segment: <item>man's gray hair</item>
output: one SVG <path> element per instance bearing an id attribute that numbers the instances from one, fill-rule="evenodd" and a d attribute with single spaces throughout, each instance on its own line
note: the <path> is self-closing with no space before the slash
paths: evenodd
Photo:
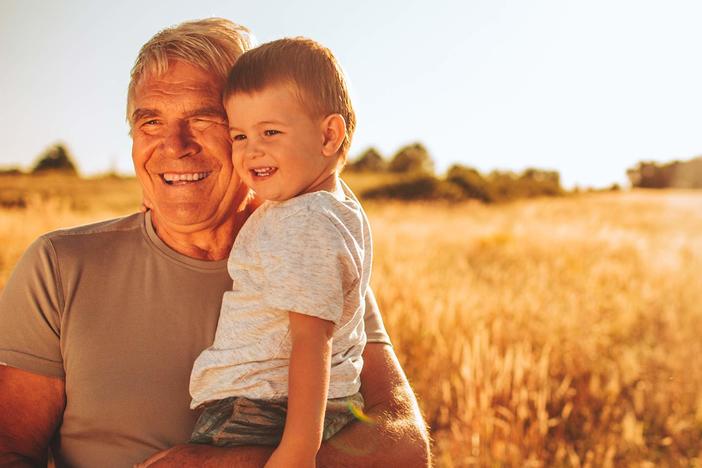
<path id="1" fill-rule="evenodd" d="M 175 59 L 184 61 L 210 72 L 224 84 L 230 69 L 238 57 L 253 46 L 254 39 L 249 29 L 222 18 L 208 18 L 203 20 L 188 21 L 161 31 L 152 37 L 141 49 L 133 66 L 128 90 L 127 111 L 127 122 L 132 126 L 131 118 L 135 88 L 143 77 L 152 74 L 159 76 L 168 70 L 169 60 Z"/>

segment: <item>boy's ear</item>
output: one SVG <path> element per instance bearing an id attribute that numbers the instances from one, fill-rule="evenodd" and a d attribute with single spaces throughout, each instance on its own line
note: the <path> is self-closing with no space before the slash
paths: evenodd
<path id="1" fill-rule="evenodd" d="M 321 124 L 322 134 L 322 151 L 323 155 L 329 157 L 337 154 L 346 134 L 346 124 L 344 118 L 339 114 L 331 114 L 324 118 Z"/>

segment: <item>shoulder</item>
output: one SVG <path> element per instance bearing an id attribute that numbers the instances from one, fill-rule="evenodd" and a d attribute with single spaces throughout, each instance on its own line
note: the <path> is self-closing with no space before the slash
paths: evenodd
<path id="1" fill-rule="evenodd" d="M 94 223 L 56 230 L 40 236 L 34 244 L 35 248 L 50 249 L 54 251 L 62 251 L 69 255 L 90 250 L 106 252 L 110 250 L 121 241 L 132 239 L 136 236 L 141 238 L 144 227 L 144 213 L 136 213 L 124 217 L 116 218 Z"/>
<path id="2" fill-rule="evenodd" d="M 329 192 L 320 191 L 302 195 L 283 202 L 271 203 L 265 206 L 267 222 L 279 229 L 287 226 L 292 228 L 315 225 L 326 225 L 339 227 L 342 225 L 359 223 L 363 220 L 362 210 L 357 201 L 348 197 L 343 200 L 339 200 Z"/>
<path id="3" fill-rule="evenodd" d="M 40 236 L 44 239 L 52 241 L 67 238 L 77 237 L 81 238 L 105 234 L 134 231 L 140 231 L 144 222 L 144 213 L 137 213 L 123 217 L 116 218 L 94 223 L 67 228 L 59 229 Z"/>

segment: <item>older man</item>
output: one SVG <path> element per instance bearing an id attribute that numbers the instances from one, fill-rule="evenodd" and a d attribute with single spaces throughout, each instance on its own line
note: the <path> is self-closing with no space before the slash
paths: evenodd
<path id="1" fill-rule="evenodd" d="M 7 364 L 0 367 L 0 465 L 26 466 L 44 463 L 49 445 L 59 466 L 131 466 L 149 457 L 151 466 L 262 466 L 272 449 L 264 447 L 221 448 L 185 445 L 197 415 L 189 410 L 188 380 L 193 360 L 213 339 L 222 294 L 230 285 L 225 262 L 235 236 L 256 205 L 232 168 L 228 130 L 221 99 L 224 77 L 236 58 L 249 47 L 247 30 L 226 20 L 212 19 L 185 23 L 157 34 L 142 48 L 132 73 L 128 102 L 128 118 L 132 130 L 134 166 L 151 211 L 101 223 L 47 234 L 35 242 L 21 259 L 0 298 L 0 362 Z M 394 355 L 372 296 L 367 298 L 366 328 L 369 342 L 363 356 L 362 391 L 372 423 L 354 423 L 322 447 L 318 456 L 319 465 L 361 466 L 426 465 L 429 459 L 427 437 L 415 400 Z"/>

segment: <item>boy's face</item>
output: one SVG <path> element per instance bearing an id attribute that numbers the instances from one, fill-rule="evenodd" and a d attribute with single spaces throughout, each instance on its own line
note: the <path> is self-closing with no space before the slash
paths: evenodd
<path id="1" fill-rule="evenodd" d="M 232 157 L 235 169 L 246 184 L 250 187 L 263 199 L 281 201 L 309 192 L 326 189 L 325 185 L 333 172 L 329 170 L 333 161 L 322 153 L 324 138 L 322 120 L 311 117 L 302 104 L 292 85 L 281 84 L 269 86 L 256 93 L 237 93 L 228 98 L 225 104 L 232 141 Z"/>

